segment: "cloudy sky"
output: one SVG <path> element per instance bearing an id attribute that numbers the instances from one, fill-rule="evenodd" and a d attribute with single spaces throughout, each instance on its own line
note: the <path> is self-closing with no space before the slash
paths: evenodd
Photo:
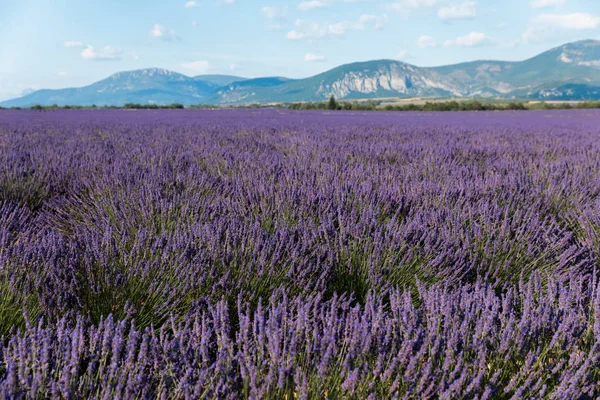
<path id="1" fill-rule="evenodd" d="M 396 59 L 422 66 L 440 65 L 478 59 L 522 60 L 566 42 L 582 39 L 600 39 L 600 0 L 188 0 L 0 0 L 0 100 L 17 96 L 34 89 L 79 86 L 91 83 L 118 71 L 152 67 L 166 68 L 190 75 L 209 74 L 230 74 L 248 77 L 269 76 L 305 77 L 345 63 L 375 59 Z"/>

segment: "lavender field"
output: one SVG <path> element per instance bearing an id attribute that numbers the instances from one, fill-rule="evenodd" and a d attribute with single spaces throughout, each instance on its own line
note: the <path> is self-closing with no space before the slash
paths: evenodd
<path id="1" fill-rule="evenodd" d="M 600 397 L 600 233 L 600 111 L 417 113 L 301 112 L 270 110 L 63 111 L 0 111 L 0 393 L 1 398 L 191 398 L 380 399 L 531 398 L 584 399 Z"/>

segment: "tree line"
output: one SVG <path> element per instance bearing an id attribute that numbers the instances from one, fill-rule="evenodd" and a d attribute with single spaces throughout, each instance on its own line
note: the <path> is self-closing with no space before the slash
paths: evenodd
<path id="1" fill-rule="evenodd" d="M 523 104 L 523 102 L 493 103 L 484 103 L 477 100 L 463 101 L 452 100 L 448 101 L 428 101 L 422 104 L 409 103 L 405 104 L 386 104 L 380 100 L 371 100 L 364 102 L 339 101 L 331 95 L 328 101 L 314 102 L 300 102 L 271 105 L 259 104 L 232 105 L 224 106 L 198 104 L 200 105 L 186 106 L 178 103 L 170 104 L 147 104 L 127 103 L 121 106 L 73 106 L 69 105 L 59 106 L 55 104 L 50 106 L 35 105 L 30 107 L 12 107 L 11 109 L 49 110 L 68 109 L 92 109 L 96 108 L 113 109 L 149 109 L 153 110 L 162 109 L 207 108 L 213 109 L 220 108 L 284 108 L 292 110 L 369 111 L 438 111 L 442 112 L 449 111 L 491 111 L 514 110 L 555 109 L 595 109 L 600 108 L 600 101 L 588 101 L 576 103 L 550 103 L 544 102 Z"/>
<path id="2" fill-rule="evenodd" d="M 480 111 L 524 110 L 537 109 L 591 109 L 600 108 L 600 101 L 589 101 L 577 103 L 549 103 L 545 102 L 524 104 L 523 102 L 493 103 L 483 103 L 477 100 L 465 101 L 458 101 L 454 100 L 437 102 L 433 101 L 428 101 L 422 104 L 408 103 L 410 104 L 385 104 L 380 100 L 372 100 L 365 102 L 361 102 L 337 101 L 335 97 L 331 96 L 327 102 L 300 102 L 287 104 L 287 108 L 295 110 L 329 110 L 334 111 L 339 110 L 372 111 Z"/>

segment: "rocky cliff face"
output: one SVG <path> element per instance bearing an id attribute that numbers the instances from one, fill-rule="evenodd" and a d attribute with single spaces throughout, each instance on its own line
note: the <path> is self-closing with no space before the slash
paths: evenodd
<path id="1" fill-rule="evenodd" d="M 394 92 L 400 95 L 424 95 L 438 91 L 450 93 L 455 96 L 463 96 L 459 85 L 450 79 L 446 79 L 432 72 L 424 73 L 408 65 L 390 64 L 389 68 L 381 68 L 374 72 L 367 73 L 359 71 L 346 73 L 333 83 L 322 82 L 316 94 L 322 94 L 326 97 L 332 94 L 338 98 L 344 98 L 354 94 L 372 95 L 382 92 Z"/>
<path id="2" fill-rule="evenodd" d="M 556 49 L 556 53 L 560 53 L 556 60 L 563 63 L 600 69 L 600 41 L 588 40 L 590 41 L 584 41 L 563 45 Z"/>
<path id="3" fill-rule="evenodd" d="M 376 69 L 371 68 L 359 69 L 345 72 L 336 79 L 331 80 L 325 79 L 321 81 L 316 94 L 325 97 L 332 95 L 341 99 L 349 97 L 371 97 L 397 95 L 406 97 L 434 95 L 443 95 L 460 96 L 464 95 L 459 84 L 454 79 L 442 76 L 435 72 L 398 62 L 390 61 L 386 63 L 380 61 Z"/>

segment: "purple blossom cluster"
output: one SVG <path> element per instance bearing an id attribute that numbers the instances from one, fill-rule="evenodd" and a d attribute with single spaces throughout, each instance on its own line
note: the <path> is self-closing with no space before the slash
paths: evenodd
<path id="1" fill-rule="evenodd" d="M 595 272 L 600 260 L 600 112 L 594 110 L 484 113 L 336 113 L 260 110 L 67 111 L 0 111 L 0 368 L 2 398 L 539 398 L 594 398 L 600 395 L 600 288 Z"/>
<path id="2" fill-rule="evenodd" d="M 390 291 L 384 296 L 370 294 L 362 306 L 336 296 L 326 302 L 320 294 L 311 297 L 290 299 L 285 294 L 277 294 L 254 310 L 240 299 L 234 316 L 225 301 L 217 302 L 205 311 L 192 314 L 181 320 L 170 319 L 158 329 L 136 327 L 134 321 L 106 318 L 92 325 L 80 317 L 71 323 L 64 318 L 53 324 L 30 325 L 7 341 L 2 354 L 5 371 L 0 389 L 4 398 L 253 398 L 316 397 L 339 398 L 476 398 L 521 397 L 584 398 L 600 391 L 600 287 L 595 279 L 590 284 L 574 278 L 561 282 L 551 280 L 544 282 L 537 276 L 500 296 L 490 287 L 480 284 L 468 285 L 458 289 L 419 287 L 418 306 L 408 291 Z"/>

